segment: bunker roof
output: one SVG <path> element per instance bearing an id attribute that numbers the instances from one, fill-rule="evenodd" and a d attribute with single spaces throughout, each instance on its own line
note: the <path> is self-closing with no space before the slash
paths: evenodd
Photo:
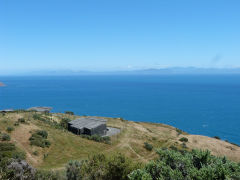
<path id="1" fill-rule="evenodd" d="M 106 120 L 104 119 L 97 118 L 91 117 L 92 118 L 87 117 L 85 118 L 80 118 L 69 122 L 70 125 L 71 123 L 71 126 L 79 129 L 85 128 L 92 129 L 99 126 L 103 124 L 106 124 Z"/>

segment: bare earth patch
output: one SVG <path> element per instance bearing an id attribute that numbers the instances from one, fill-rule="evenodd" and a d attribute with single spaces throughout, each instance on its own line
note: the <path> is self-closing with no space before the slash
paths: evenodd
<path id="1" fill-rule="evenodd" d="M 27 161 L 31 163 L 31 164 L 35 166 L 40 163 L 41 163 L 42 159 L 41 156 L 35 156 L 33 155 L 33 151 L 41 148 L 35 148 L 30 145 L 29 139 L 31 136 L 30 130 L 31 131 L 33 131 L 39 129 L 38 127 L 32 124 L 28 125 L 24 124 L 21 124 L 19 127 L 14 130 L 11 134 L 11 138 L 14 143 L 21 149 L 26 153 L 26 157 Z"/>

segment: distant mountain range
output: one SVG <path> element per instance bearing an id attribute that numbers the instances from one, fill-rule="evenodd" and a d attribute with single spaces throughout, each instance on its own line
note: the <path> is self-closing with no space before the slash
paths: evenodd
<path id="1" fill-rule="evenodd" d="M 137 70 L 132 72 L 132 73 L 143 74 L 240 74 L 240 68 L 203 68 L 189 67 L 185 68 L 179 67 L 173 67 L 173 68 L 155 69 L 151 69 Z"/>
<path id="2" fill-rule="evenodd" d="M 45 70 L 41 71 L 41 70 L 37 71 L 20 73 L 15 74 L 13 75 L 18 75 L 29 76 L 27 75 L 36 76 L 67 76 L 88 75 L 172 75 L 177 74 L 182 75 L 186 74 L 187 75 L 203 75 L 232 74 L 240 74 L 240 68 L 206 68 L 186 67 L 170 67 L 172 68 L 167 68 L 157 69 L 153 68 L 149 69 L 129 70 L 115 71 L 82 71 L 62 70 Z"/>

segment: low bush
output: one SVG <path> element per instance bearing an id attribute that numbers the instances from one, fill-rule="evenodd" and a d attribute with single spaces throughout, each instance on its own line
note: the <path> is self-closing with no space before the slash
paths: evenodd
<path id="1" fill-rule="evenodd" d="M 186 149 L 187 147 L 186 143 L 183 143 L 181 144 L 182 148 Z"/>
<path id="2" fill-rule="evenodd" d="M 44 148 L 46 147 L 50 147 L 51 144 L 50 141 L 47 140 L 48 134 L 46 131 L 42 130 L 39 130 L 35 131 L 29 139 L 31 145 L 32 145 Z"/>
<path id="3" fill-rule="evenodd" d="M 14 125 L 15 126 L 19 126 L 19 122 L 15 122 Z"/>
<path id="4" fill-rule="evenodd" d="M 37 170 L 34 178 L 36 180 L 66 180 L 66 178 L 61 173 L 54 171 L 41 170 Z M 70 179 L 73 180 L 75 179 Z"/>
<path id="5" fill-rule="evenodd" d="M 217 136 L 212 137 L 219 140 L 222 139 L 218 136 Z"/>
<path id="6" fill-rule="evenodd" d="M 130 160 L 124 156 L 120 154 L 113 155 L 108 157 L 102 154 L 98 154 L 91 157 L 87 160 L 77 161 L 72 161 L 68 163 L 66 171 L 67 179 L 72 180 L 88 179 L 95 180 L 124 180 L 128 179 L 128 174 L 132 172 L 134 170 L 141 167 L 140 166 L 139 164 L 135 164 Z"/>
<path id="7" fill-rule="evenodd" d="M 35 133 L 40 136 L 46 139 L 47 139 L 48 135 L 47 131 L 43 130 L 37 130 Z"/>
<path id="8" fill-rule="evenodd" d="M 33 117 L 34 120 L 39 120 L 44 121 L 45 119 L 39 114 L 34 114 Z"/>
<path id="9" fill-rule="evenodd" d="M 38 151 L 34 151 L 33 154 L 33 155 L 38 156 L 39 155 Z"/>
<path id="10" fill-rule="evenodd" d="M 20 123 L 25 123 L 26 122 L 24 118 L 19 118 L 18 121 Z"/>
<path id="11" fill-rule="evenodd" d="M 84 135 L 79 135 L 83 138 L 87 138 L 85 139 L 92 140 L 98 142 L 102 142 L 108 144 L 110 144 L 111 140 L 112 139 L 108 136 L 104 136 L 104 137 L 98 135 L 94 135 L 90 136 L 91 135 L 86 135 L 82 134 Z"/>
<path id="12" fill-rule="evenodd" d="M 65 111 L 65 114 L 72 115 L 74 115 L 74 112 L 69 111 Z"/>
<path id="13" fill-rule="evenodd" d="M 184 142 L 188 142 L 188 138 L 184 137 L 183 137 L 179 139 L 179 141 Z"/>
<path id="14" fill-rule="evenodd" d="M 33 117 L 34 121 L 35 120 L 41 121 L 51 126 L 52 127 L 56 128 L 57 129 L 63 129 L 63 128 L 60 123 L 56 122 L 57 121 L 53 121 L 48 117 L 44 117 L 40 114 L 34 114 Z"/>
<path id="15" fill-rule="evenodd" d="M 143 179 L 147 180 L 164 179 L 170 180 L 173 179 L 184 180 L 189 179 L 200 180 L 204 180 L 206 179 L 211 180 L 240 179 L 240 165 L 234 162 L 230 161 L 225 158 L 216 157 L 211 155 L 209 151 L 193 150 L 191 152 L 185 151 L 179 151 L 164 149 L 157 150 L 159 157 L 157 160 L 149 162 L 143 169 L 136 170 L 132 172 L 129 176 L 129 180 L 139 180 Z"/>
<path id="16" fill-rule="evenodd" d="M 25 153 L 24 153 L 21 151 L 17 150 L 15 145 L 11 143 L 0 143 L 0 159 L 7 158 L 23 159 L 25 159 Z"/>
<path id="17" fill-rule="evenodd" d="M 183 131 L 180 129 L 176 128 L 176 133 L 177 131 L 178 135 L 183 134 Z"/>
<path id="18" fill-rule="evenodd" d="M 10 141 L 11 139 L 10 135 L 6 134 L 7 133 L 3 133 L 1 134 L 0 135 L 0 139 L 3 141 Z"/>
<path id="19" fill-rule="evenodd" d="M 7 127 L 6 131 L 9 133 L 10 133 L 15 129 L 12 127 Z"/>
<path id="20" fill-rule="evenodd" d="M 152 145 L 147 142 L 144 142 L 144 148 L 149 151 L 152 151 L 153 147 Z"/>
<path id="21" fill-rule="evenodd" d="M 60 126 L 61 126 L 66 129 L 68 129 L 68 122 L 69 122 L 72 120 L 68 118 L 62 118 L 60 122 Z"/>

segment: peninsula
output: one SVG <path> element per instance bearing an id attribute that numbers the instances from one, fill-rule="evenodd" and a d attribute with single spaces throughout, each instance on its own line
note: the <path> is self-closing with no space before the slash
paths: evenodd
<path id="1" fill-rule="evenodd" d="M 4 83 L 0 82 L 0 87 L 6 86 Z"/>

